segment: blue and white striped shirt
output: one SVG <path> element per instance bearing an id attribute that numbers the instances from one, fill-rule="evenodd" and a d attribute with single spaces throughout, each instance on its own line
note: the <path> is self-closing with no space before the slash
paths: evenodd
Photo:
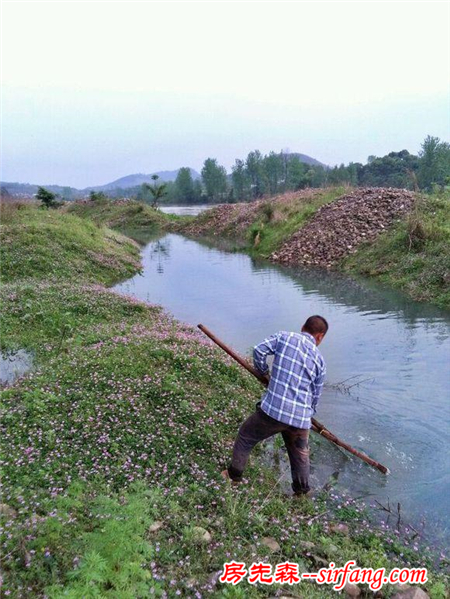
<path id="1" fill-rule="evenodd" d="M 261 409 L 267 414 L 278 421 L 285 423 L 297 428 L 307 429 L 311 428 L 311 417 L 315 414 L 317 405 L 325 379 L 326 369 L 324 360 L 316 345 L 314 337 L 308 333 L 296 333 L 283 331 L 269 337 L 254 348 L 253 356 L 255 368 L 263 374 L 268 374 L 267 355 L 274 355 L 274 359 L 268 389 L 261 401 Z"/>

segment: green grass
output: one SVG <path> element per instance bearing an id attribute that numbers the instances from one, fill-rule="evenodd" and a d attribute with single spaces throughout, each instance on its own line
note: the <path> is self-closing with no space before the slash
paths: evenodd
<path id="1" fill-rule="evenodd" d="M 140 202 L 130 200 L 125 202 L 121 201 L 103 200 L 98 201 L 80 202 L 71 203 L 65 208 L 68 212 L 93 221 L 98 224 L 117 229 L 139 229 L 144 228 L 149 229 L 163 226 L 169 221 L 174 220 L 171 217 Z"/>
<path id="2" fill-rule="evenodd" d="M 347 272 L 373 277 L 385 283 L 403 290 L 416 300 L 430 301 L 446 308 L 450 308 L 450 190 L 428 196 L 423 196 L 418 202 L 414 211 L 407 220 L 396 224 L 388 231 L 369 244 L 362 246 L 356 253 L 344 260 L 341 267 Z"/>
<path id="3" fill-rule="evenodd" d="M 276 472 L 260 467 L 257 451 L 248 472 L 248 484 L 235 488 L 224 485 L 219 474 L 227 461 L 237 427 L 259 396 L 261 387 L 247 373 L 227 360 L 190 328 L 171 319 L 160 308 L 129 300 L 97 285 L 52 284 L 25 282 L 3 285 L 3 346 L 35 350 L 40 369 L 2 393 L 3 486 L 3 502 L 16 511 L 5 519 L 8 533 L 3 544 L 5 585 L 15 597 L 26 593 L 56 597 L 135 597 L 167 590 L 172 597 L 176 589 L 191 597 L 197 592 L 222 594 L 221 587 L 211 580 L 230 556 L 248 562 L 262 559 L 299 561 L 305 569 L 313 570 L 317 558 L 339 560 L 356 558 L 361 565 L 377 566 L 422 561 L 426 558 L 363 521 L 366 516 L 362 507 L 348 498 L 337 507 L 332 500 L 294 502 L 285 498 L 276 480 Z M 229 596 L 262 596 L 271 594 L 271 589 L 246 586 L 228 590 Z M 302 583 L 297 591 L 308 597 L 332 596 L 333 591 Z M 350 522 L 352 536 L 329 533 L 329 523 L 334 520 Z M 261 540 L 270 535 L 282 546 L 279 555 L 271 555 Z M 193 529 L 198 525 L 212 534 L 212 542 L 203 544 Z M 331 511 L 309 524 L 309 519 L 325 510 Z M 301 548 L 304 541 L 314 542 L 314 550 Z M 63 339 L 59 331 L 66 326 L 68 333 Z M 153 532 L 151 526 L 157 521 L 159 528 Z"/>
<path id="4" fill-rule="evenodd" d="M 67 214 L 57 210 L 40 209 L 31 204 L 5 204 L 2 208 L 2 224 L 0 228 L 1 281 L 8 281 L 32 278 L 38 280 L 44 279 L 97 281 L 108 284 L 131 275 L 140 268 L 139 248 L 132 240 L 117 233 L 71 214 Z"/>
<path id="5" fill-rule="evenodd" d="M 79 251 L 65 254 L 66 266 L 52 266 L 26 278 L 10 266 L 1 289 L 2 315 L 2 349 L 25 348 L 35 354 L 36 370 L 1 393 L 2 483 L 2 591 L 4 596 L 84 599 L 90 597 L 132 598 L 152 596 L 177 596 L 256 597 L 273 595 L 276 588 L 244 584 L 228 589 L 216 582 L 224 561 L 297 561 L 305 571 L 317 570 L 318 559 L 332 559 L 340 564 L 351 558 L 363 566 L 392 566 L 405 563 L 431 563 L 423 553 L 368 523 L 366 510 L 350 498 L 291 501 L 282 493 L 275 470 L 262 467 L 258 450 L 252 458 L 246 484 L 236 488 L 223 483 L 219 472 L 225 467 L 239 423 L 252 409 L 261 392 L 259 384 L 191 328 L 175 321 L 160 308 L 123 297 L 92 281 L 98 266 L 87 264 L 77 277 L 72 276 Z M 41 231 L 40 244 L 54 243 L 48 225 L 92 226 L 71 215 L 25 213 Z M 29 254 L 30 246 L 21 229 L 22 215 L 12 214 L 5 226 L 12 239 L 5 249 L 13 248 L 21 264 L 20 247 Z M 301 597 L 335 596 L 331 589 L 305 583 L 283 591 Z M 348 520 L 352 535 L 331 533 L 330 522 Z M 448 580 L 435 572 L 426 588 L 441 592 Z M 282 548 L 272 555 L 261 540 L 271 535 Z M 109 264 L 102 267 L 100 280 L 112 280 L 118 271 Z M 209 542 L 203 541 L 194 527 L 202 527 L 212 535 Z M 114 249 L 136 258 L 133 244 Z M 312 548 L 302 546 L 306 540 L 314 544 Z"/>

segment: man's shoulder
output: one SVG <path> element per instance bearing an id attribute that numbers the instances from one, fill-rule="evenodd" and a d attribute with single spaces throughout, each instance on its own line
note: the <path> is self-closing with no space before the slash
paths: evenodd
<path id="1" fill-rule="evenodd" d="M 301 333 L 297 335 L 301 338 L 301 342 L 307 347 L 309 353 L 313 355 L 315 363 L 321 368 L 325 368 L 325 361 L 314 339 L 311 334 L 305 333 Z"/>
<path id="2" fill-rule="evenodd" d="M 291 343 L 297 344 L 301 343 L 302 339 L 300 338 L 302 337 L 300 333 L 282 330 L 277 333 L 277 335 L 279 342 L 286 344 Z"/>
<path id="3" fill-rule="evenodd" d="M 309 335 L 300 332 L 284 331 L 280 331 L 278 334 L 278 338 L 281 343 L 295 347 L 302 351 L 306 349 L 315 353 L 317 352 L 317 347 L 313 337 Z"/>
<path id="4" fill-rule="evenodd" d="M 307 347 L 316 357 L 319 362 L 324 363 L 324 359 L 316 344 L 314 339 L 311 335 L 299 332 L 287 331 L 279 331 L 276 335 L 281 343 L 290 343 L 294 344 L 298 346 Z"/>

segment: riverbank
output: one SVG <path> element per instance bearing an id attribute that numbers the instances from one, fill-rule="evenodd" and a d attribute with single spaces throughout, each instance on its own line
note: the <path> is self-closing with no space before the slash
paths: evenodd
<path id="1" fill-rule="evenodd" d="M 68 263 L 63 270 L 59 253 L 52 251 L 40 275 L 24 276 L 10 266 L 2 288 L 3 348 L 24 348 L 36 354 L 37 369 L 3 393 L 2 437 L 4 441 L 2 516 L 5 526 L 3 592 L 16 597 L 39 596 L 57 597 L 114 596 L 225 596 L 225 590 L 217 580 L 224 561 L 296 561 L 304 571 L 312 571 L 331 560 L 339 565 L 354 558 L 362 566 L 428 565 L 434 571 L 426 588 L 434 598 L 445 597 L 446 577 L 416 545 L 413 531 L 408 545 L 387 530 L 372 527 L 362 506 L 352 500 L 321 494 L 314 500 L 292 501 L 281 492 L 273 469 L 261 468 L 261 454 L 255 453 L 245 486 L 232 487 L 223 483 L 219 471 L 225 466 L 238 425 L 260 394 L 259 384 L 227 359 L 191 328 L 173 320 L 161 308 L 123 297 L 94 281 L 110 282 L 130 273 L 125 253 L 137 270 L 136 245 L 120 238 L 110 249 L 110 259 L 99 264 L 92 253 L 84 252 L 84 269 L 74 266 L 80 249 L 63 255 Z M 12 248 L 18 265 L 37 258 L 31 244 L 20 241 L 30 215 L 23 214 L 1 231 L 9 240 L 4 255 Z M 56 226 L 84 226 L 74 216 L 48 213 L 54 228 L 46 225 L 47 217 L 36 215 L 41 247 L 52 246 Z M 317 598 L 336 594 L 331 589 L 304 582 L 288 590 L 290 595 Z M 227 589 L 227 596 L 268 596 L 274 593 L 273 587 L 245 585 Z M 99 242 L 106 244 L 112 232 L 96 227 Z M 83 220 L 91 237 L 96 234 Z M 122 274 L 116 264 L 124 264 Z"/>
<path id="2" fill-rule="evenodd" d="M 354 255 L 350 256 L 343 261 L 340 267 L 346 272 L 375 278 L 381 282 L 404 291 L 416 300 L 432 302 L 444 308 L 450 308 L 450 191 L 420 197 L 414 208 L 407 218 L 397 223 L 385 233 L 378 237 L 373 244 L 363 244 Z"/>
<path id="3" fill-rule="evenodd" d="M 444 307 L 450 307 L 449 281 L 450 273 L 450 201 L 449 192 L 420 197 L 403 190 L 367 188 L 357 189 L 332 188 L 327 190 L 306 190 L 274 197 L 249 204 L 223 205 L 201 214 L 193 220 L 177 225 L 179 230 L 190 236 L 222 238 L 254 256 L 268 258 L 272 261 L 291 266 L 302 265 L 337 269 L 353 274 L 363 274 L 403 290 L 416 300 L 430 301 Z"/>
<path id="4" fill-rule="evenodd" d="M 133 200 L 111 200 L 106 198 L 98 200 L 82 200 L 69 203 L 64 208 L 67 212 L 92 221 L 99 225 L 102 225 L 114 229 L 124 230 L 135 229 L 151 229 L 165 226 L 176 217 L 165 214 L 158 210 L 152 208 L 144 203 Z"/>
<path id="5" fill-rule="evenodd" d="M 140 258 L 139 247 L 134 241 L 102 225 L 96 225 L 89 220 L 55 210 L 41 210 L 35 204 L 7 203 L 1 206 L 0 250 L 1 268 L 1 281 L 8 282 L 24 279 L 45 280 L 49 279 L 98 282 L 108 284 L 134 273 L 140 268 Z"/>

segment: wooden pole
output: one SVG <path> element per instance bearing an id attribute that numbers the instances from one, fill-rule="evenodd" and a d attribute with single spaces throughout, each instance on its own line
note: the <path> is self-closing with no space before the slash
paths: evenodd
<path id="1" fill-rule="evenodd" d="M 312 430 L 324 437 L 333 443 L 359 458 L 368 464 L 385 474 L 389 474 L 389 469 L 365 454 L 357 450 L 337 437 L 322 424 L 314 418 L 311 418 Z M 215 336 L 208 328 L 199 323 L 198 328 L 237 362 L 258 379 L 263 385 L 267 387 L 269 383 L 269 376 L 261 374 L 251 365 L 232 349 Z"/>

